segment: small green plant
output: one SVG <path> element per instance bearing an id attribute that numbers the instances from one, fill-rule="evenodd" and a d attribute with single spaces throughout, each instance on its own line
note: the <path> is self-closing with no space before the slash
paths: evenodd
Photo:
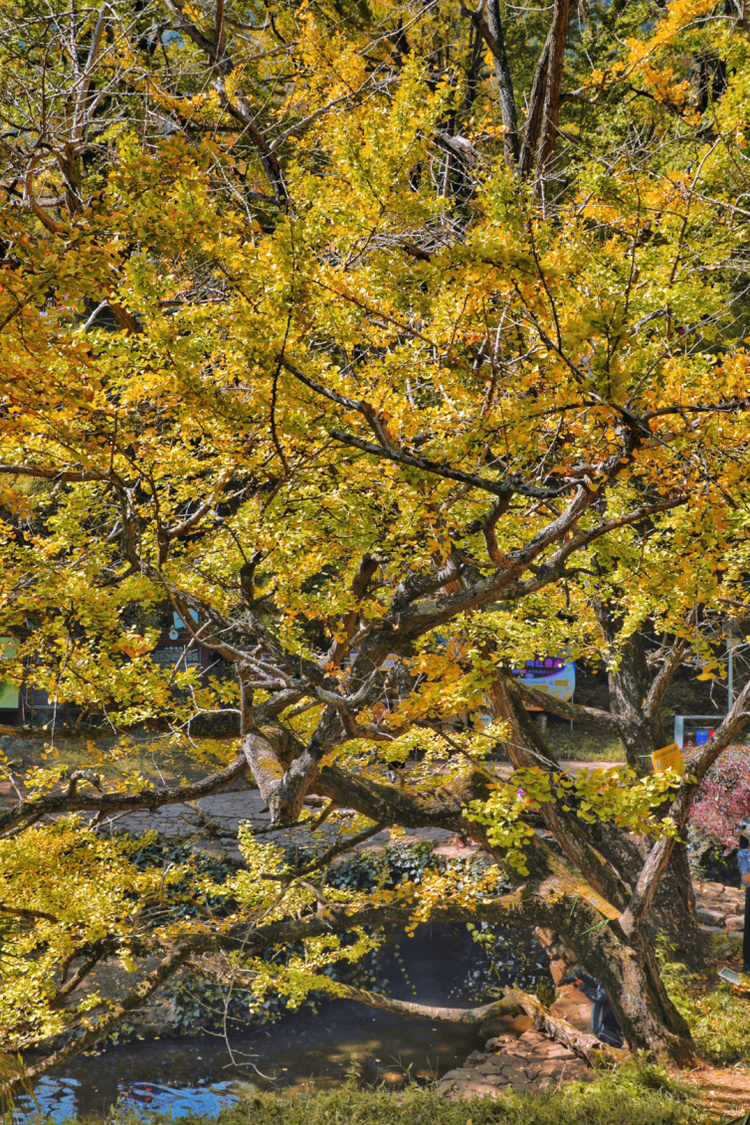
<path id="1" fill-rule="evenodd" d="M 668 1072 L 664 1067 L 650 1060 L 645 1052 L 640 1052 L 611 1071 L 605 1084 L 608 1088 L 619 1089 L 628 1095 L 637 1096 L 646 1093 L 655 1093 L 679 1102 L 688 1103 L 696 1097 L 695 1089 Z"/>
<path id="2" fill-rule="evenodd" d="M 548 725 L 545 737 L 558 758 L 579 761 L 623 761 L 624 755 L 622 745 L 619 739 L 607 733 L 593 730 L 585 730 L 577 725 L 572 731 L 565 725 L 557 723 Z"/>
<path id="3" fill-rule="evenodd" d="M 541 1003 L 548 1007 L 554 1002 L 556 995 L 556 989 L 554 983 L 551 979 L 543 978 L 538 982 L 536 989 L 536 994 Z"/>
<path id="4" fill-rule="evenodd" d="M 14 1056 L 0 1051 L 0 1118 L 8 1125 L 12 1125 L 16 1115 L 16 1094 L 21 1093 L 34 1100 L 33 1092 L 20 1056 Z"/>
<path id="5" fill-rule="evenodd" d="M 747 1060 L 750 1056 L 750 1005 L 746 999 L 732 992 L 730 987 L 721 982 L 701 980 L 683 964 L 672 959 L 674 947 L 660 937 L 657 941 L 657 957 L 660 963 L 662 978 L 673 1002 L 687 1021 L 701 1056 L 716 1065 L 730 1065 Z"/>

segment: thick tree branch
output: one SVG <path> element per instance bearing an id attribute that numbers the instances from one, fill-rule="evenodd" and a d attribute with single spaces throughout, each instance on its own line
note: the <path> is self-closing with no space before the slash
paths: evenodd
<path id="1" fill-rule="evenodd" d="M 542 131 L 539 149 L 538 164 L 541 175 L 546 175 L 553 157 L 558 134 L 558 123 L 561 104 L 561 94 L 564 65 L 564 53 L 568 27 L 570 19 L 571 0 L 555 0 L 555 4 L 551 32 L 550 50 L 542 122 Z"/>
<path id="2" fill-rule="evenodd" d="M 564 802 L 556 800 L 541 802 L 540 813 L 548 829 L 554 836 L 566 857 L 576 870 L 582 873 L 593 888 L 615 907 L 623 909 L 627 901 L 627 889 L 611 867 L 592 845 L 587 836 L 585 823 L 563 809 Z M 508 757 L 515 769 L 542 768 L 549 776 L 554 790 L 553 775 L 562 771 L 520 701 L 506 692 L 507 680 L 496 678 L 491 694 L 493 715 L 506 721 L 514 732 L 513 740 L 504 744 Z"/>
<path id="3" fill-rule="evenodd" d="M 98 820 L 123 812 L 136 809 L 154 810 L 167 805 L 196 800 L 214 793 L 247 773 L 248 764 L 243 754 L 223 770 L 211 774 L 197 782 L 168 789 L 160 787 L 149 787 L 130 793 L 99 793 L 70 791 L 22 800 L 11 809 L 0 814 L 0 837 L 11 834 L 48 816 L 56 816 L 72 812 L 89 811 L 96 812 Z"/>
<path id="4" fill-rule="evenodd" d="M 534 164 L 542 120 L 548 76 L 551 47 L 553 35 L 553 29 L 551 28 L 541 52 L 537 65 L 534 79 L 529 97 L 529 108 L 527 122 L 519 159 L 519 170 L 522 176 L 527 176 Z"/>
<path id="5" fill-rule="evenodd" d="M 504 146 L 506 158 L 513 168 L 517 165 L 519 154 L 519 146 L 516 104 L 511 74 L 507 58 L 498 0 L 488 0 L 488 23 L 482 17 L 481 12 L 461 6 L 462 15 L 468 16 L 492 53 L 504 129 Z"/>
<path id="6" fill-rule="evenodd" d="M 619 735 L 621 726 L 619 719 L 612 713 L 595 708 L 564 701 L 533 687 L 520 678 L 507 682 L 507 689 L 510 694 L 516 696 L 529 703 L 562 718 L 603 730 L 615 735 Z"/>
<path id="7" fill-rule="evenodd" d="M 444 463 L 440 463 L 394 448 L 387 449 L 368 442 L 335 428 L 331 432 L 331 436 L 336 440 L 370 454 L 425 471 L 448 479 L 455 480 L 501 497 L 516 494 L 537 498 L 549 499 L 558 497 L 569 489 L 567 485 L 554 488 L 546 488 L 530 485 L 511 475 L 502 481 L 494 481 L 476 474 L 454 468 Z"/>
<path id="8" fill-rule="evenodd" d="M 655 717 L 659 712 L 664 694 L 672 680 L 675 673 L 683 662 L 689 643 L 683 638 L 678 638 L 671 647 L 667 656 L 663 661 L 647 693 L 643 706 L 644 715 L 650 718 Z"/>
<path id="9" fill-rule="evenodd" d="M 750 682 L 741 692 L 727 717 L 700 751 L 687 760 L 685 776 L 676 793 L 669 811 L 679 835 L 683 832 L 700 784 L 710 768 L 724 750 L 731 745 L 750 718 Z M 624 931 L 629 934 L 635 931 L 650 907 L 658 884 L 667 866 L 676 842 L 676 837 L 670 836 L 658 840 L 653 846 L 641 870 L 627 910 L 622 920 Z"/>

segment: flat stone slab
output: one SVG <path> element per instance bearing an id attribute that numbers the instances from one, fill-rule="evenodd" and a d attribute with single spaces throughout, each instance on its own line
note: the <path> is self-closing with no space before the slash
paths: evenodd
<path id="1" fill-rule="evenodd" d="M 257 789 L 246 787 L 236 790 L 226 790 L 191 803 L 168 805 L 154 811 L 134 811 L 112 818 L 112 827 L 117 831 L 128 831 L 138 835 L 155 829 L 163 837 L 188 839 L 208 853 L 227 854 L 233 858 L 240 858 L 237 837 L 239 826 L 244 823 L 255 829 L 267 829 L 269 821 L 267 808 Z M 276 831 L 264 832 L 263 841 L 283 846 L 309 846 L 310 838 L 305 828 L 281 828 Z M 439 846 L 455 838 L 455 834 L 441 829 L 406 829 L 402 834 L 408 844 L 427 839 Z M 321 846 L 328 847 L 338 838 L 340 830 L 337 826 L 324 824 L 317 834 Z M 390 844 L 390 831 L 386 830 L 367 841 L 372 849 Z M 202 815 L 208 820 L 215 835 L 211 837 L 201 825 Z M 458 855 L 464 857 L 476 854 L 476 848 L 456 849 Z"/>
<path id="2" fill-rule="evenodd" d="M 550 1009 L 551 1014 L 557 1018 L 563 1019 L 572 1024 L 578 1031 L 591 1032 L 591 1018 L 592 1004 L 575 985 L 564 985 L 558 991 L 557 996 Z"/>
<path id="3" fill-rule="evenodd" d="M 723 922 L 726 916 L 727 911 L 718 909 L 709 909 L 702 906 L 697 908 L 696 915 L 699 923 L 707 925 L 713 925 L 720 926 Z"/>
<path id="4" fill-rule="evenodd" d="M 438 1083 L 438 1089 L 448 1098 L 455 1101 L 488 1094 L 494 1096 L 510 1090 L 519 1093 L 549 1093 L 573 1081 L 590 1080 L 594 1074 L 586 1062 L 562 1045 L 548 1039 L 532 1028 L 513 1040 L 511 1035 L 502 1035 L 490 1040 L 486 1052 L 473 1052 L 462 1067 L 447 1072 Z"/>

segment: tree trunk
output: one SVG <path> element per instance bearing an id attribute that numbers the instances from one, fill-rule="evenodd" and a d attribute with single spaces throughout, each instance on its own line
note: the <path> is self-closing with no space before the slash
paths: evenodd
<path id="1" fill-rule="evenodd" d="M 654 685 L 654 675 L 648 665 L 644 643 L 640 634 L 633 634 L 623 642 L 620 637 L 620 622 L 607 604 L 600 603 L 595 606 L 598 621 L 611 655 L 618 659 L 609 673 L 610 710 L 620 722 L 620 735 L 628 764 L 640 777 L 652 771 L 651 755 L 665 745 L 666 740 L 659 711 L 660 692 L 651 715 L 646 706 Z M 676 843 L 669 864 L 658 886 L 646 924 L 653 939 L 660 930 L 689 958 L 702 950 L 703 942 L 696 917 L 695 903 L 686 845 L 681 841 Z"/>
<path id="2" fill-rule="evenodd" d="M 488 26 L 495 45 L 492 51 L 504 129 L 504 146 L 506 158 L 513 167 L 517 164 L 519 153 L 518 131 L 516 105 L 511 75 L 505 48 L 503 31 L 498 0 L 488 0 L 487 11 Z"/>
<path id="3" fill-rule="evenodd" d="M 558 123 L 561 103 L 562 81 L 564 65 L 564 54 L 571 7 L 571 0 L 556 0 L 551 31 L 550 53 L 549 57 L 538 161 L 539 170 L 542 177 L 547 174 L 553 157 L 558 133 Z"/>
<path id="4" fill-rule="evenodd" d="M 564 1045 L 593 1066 L 605 1060 L 612 1062 L 621 1061 L 625 1056 L 623 1052 L 602 1043 L 591 1034 L 579 1031 L 564 1019 L 553 1016 L 537 997 L 516 988 L 506 988 L 503 998 L 493 1003 L 474 1008 L 446 1008 L 401 1001 L 352 987 L 346 987 L 341 995 L 381 1009 L 419 1018 L 465 1025 L 476 1025 L 504 1015 L 511 1016 L 524 1012 L 532 1019 L 535 1027 L 548 1037 Z"/>
<path id="5" fill-rule="evenodd" d="M 653 950 L 655 933 L 661 928 L 667 929 L 670 937 L 677 936 L 700 945 L 684 848 L 660 886 L 656 903 L 634 935 L 628 939 L 617 922 L 600 915 L 593 924 L 575 908 L 562 910 L 557 930 L 565 943 L 575 951 L 584 967 L 604 983 L 628 1044 L 635 1047 L 646 1043 L 656 1056 L 683 1064 L 694 1058 L 695 1050 L 687 1025 L 671 1002 L 662 983 Z M 628 899 L 627 887 L 633 888 L 646 854 L 634 867 L 617 871 L 618 852 L 606 847 L 607 836 L 618 831 L 612 826 L 589 826 L 552 805 L 542 805 L 541 813 L 566 857 L 585 882 L 621 910 Z M 513 741 L 506 746 L 511 763 L 518 767 L 554 768 L 555 758 L 516 698 L 506 692 L 499 679 L 492 690 L 493 713 L 512 724 Z M 623 854 L 630 855 L 633 849 L 625 849 Z"/>
<path id="6" fill-rule="evenodd" d="M 676 953 L 693 968 L 702 957 L 705 941 L 697 920 L 695 899 L 686 843 L 680 841 L 675 843 L 669 864 L 657 888 L 651 908 L 646 919 L 646 928 L 653 941 L 661 932 L 676 948 Z"/>
<path id="7" fill-rule="evenodd" d="M 558 930 L 564 942 L 576 951 L 582 965 L 604 985 L 626 1041 L 631 1048 L 647 1047 L 658 1060 L 684 1066 L 696 1063 L 696 1050 L 688 1025 L 670 999 L 662 982 L 651 939 L 642 926 L 628 939 L 617 922 L 608 922 L 603 917 L 598 925 L 584 919 L 584 912 L 564 909 L 559 912 Z"/>

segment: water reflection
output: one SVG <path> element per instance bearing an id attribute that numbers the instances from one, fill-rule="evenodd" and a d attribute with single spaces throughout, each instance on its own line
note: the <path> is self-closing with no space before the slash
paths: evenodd
<path id="1" fill-rule="evenodd" d="M 39 1115 L 44 1120 L 64 1121 L 88 1113 L 102 1114 L 117 1103 L 147 1120 L 152 1112 L 163 1112 L 177 1118 L 196 1113 L 216 1116 L 223 1107 L 238 1099 L 230 1081 L 215 1083 L 209 1086 L 172 1087 L 150 1083 L 119 1084 L 112 1090 L 108 1077 L 92 1074 L 80 1079 L 70 1077 L 56 1078 L 46 1077 L 41 1079 L 35 1087 L 35 1104 L 20 1105 L 18 1117 L 23 1121 L 33 1122 Z"/>
<path id="2" fill-rule="evenodd" d="M 479 1045 L 478 1028 L 411 1018 L 348 1001 L 323 1002 L 317 1012 L 307 1010 L 286 1016 L 274 1024 L 224 1038 L 218 1035 L 131 1042 L 93 1056 L 77 1058 L 56 1076 L 43 1078 L 34 1089 L 41 1117 L 61 1122 L 71 1117 L 105 1112 L 118 1102 L 145 1119 L 156 1110 L 177 1118 L 192 1113 L 214 1114 L 238 1097 L 244 1083 L 263 1088 L 323 1087 L 341 1084 L 354 1065 L 361 1083 L 397 1086 L 408 1077 L 427 1082 L 459 1064 Z M 432 926 L 385 952 L 380 966 L 389 995 L 431 1005 L 461 1006 L 481 998 L 481 982 L 489 983 L 489 963 L 481 948 L 471 941 L 463 928 Z M 26 1105 L 29 1118 L 36 1117 L 36 1107 Z"/>

